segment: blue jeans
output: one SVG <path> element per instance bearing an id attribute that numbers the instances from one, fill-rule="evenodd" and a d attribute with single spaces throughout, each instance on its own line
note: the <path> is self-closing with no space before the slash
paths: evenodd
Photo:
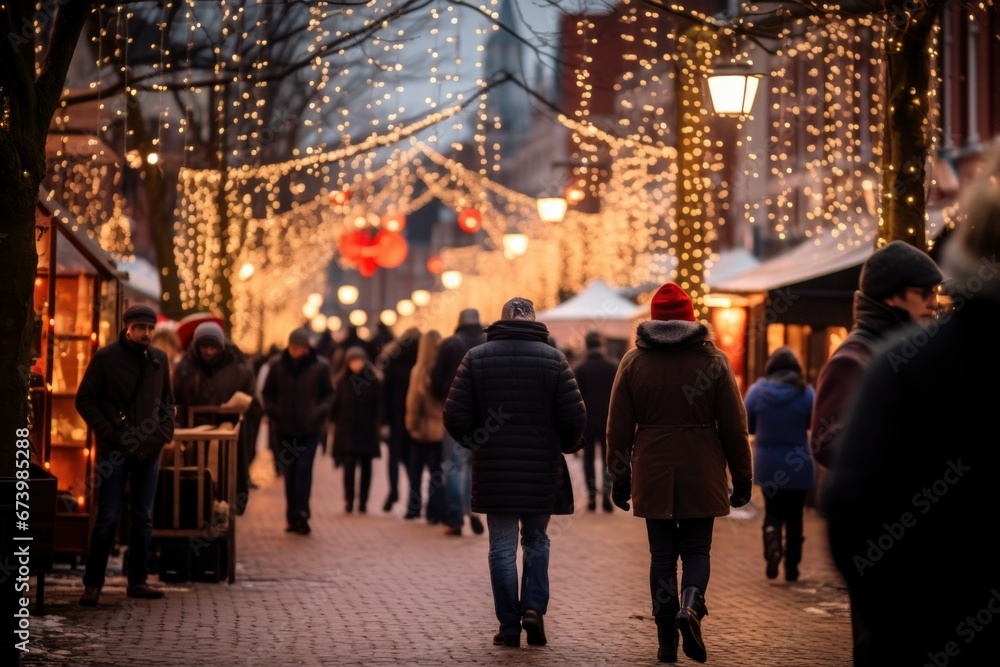
<path id="1" fill-rule="evenodd" d="M 147 459 L 125 458 L 119 451 L 108 453 L 99 453 L 96 470 L 97 498 L 97 508 L 83 582 L 85 586 L 100 586 L 104 585 L 109 555 L 114 543 L 117 522 L 126 498 L 126 483 L 128 482 L 131 513 L 128 568 L 128 585 L 145 584 L 148 573 L 148 561 L 152 538 L 153 521 L 152 517 L 159 470 L 159 458 L 155 456 Z"/>
<path id="2" fill-rule="evenodd" d="M 489 533 L 489 565 L 496 615 L 500 624 L 500 631 L 506 635 L 520 634 L 523 611 L 531 609 L 545 615 L 549 597 L 548 571 L 550 544 L 546 531 L 550 516 L 537 514 L 527 515 L 487 513 L 487 522 Z M 522 573 L 519 597 L 516 556 L 519 521 L 522 550 Z"/>
<path id="3" fill-rule="evenodd" d="M 472 452 L 462 446 L 445 431 L 442 446 L 442 452 L 443 456 L 442 469 L 446 476 L 447 491 L 445 495 L 446 507 L 446 513 L 445 522 L 448 526 L 460 528 L 464 523 L 465 516 L 471 512 L 471 500 L 472 478 L 471 462 Z"/>
<path id="4" fill-rule="evenodd" d="M 320 442 L 320 434 L 292 438 L 281 439 L 286 496 L 286 519 L 291 526 L 300 518 L 309 519 L 310 515 L 309 498 L 310 500 L 313 465 L 317 449 Z"/>
<path id="5" fill-rule="evenodd" d="M 679 610 L 678 591 L 692 586 L 698 588 L 704 596 L 708 585 L 710 574 L 710 551 L 713 537 L 714 517 L 693 519 L 646 519 L 647 533 L 651 557 L 650 572 L 650 581 L 653 615 L 673 615 Z M 677 567 L 678 557 L 682 563 L 682 582 L 678 590 Z"/>

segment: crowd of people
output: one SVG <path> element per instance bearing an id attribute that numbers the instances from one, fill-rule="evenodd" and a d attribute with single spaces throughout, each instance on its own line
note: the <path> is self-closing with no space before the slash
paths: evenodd
<path id="1" fill-rule="evenodd" d="M 240 404 L 251 427 L 239 470 L 246 476 L 258 428 L 265 418 L 276 471 L 285 481 L 287 531 L 309 535 L 311 472 L 319 450 L 328 451 L 343 474 L 344 512 L 368 513 L 374 460 L 386 452 L 389 489 L 382 511 L 405 499 L 405 521 L 422 518 L 451 536 L 489 531 L 489 572 L 498 626 L 493 642 L 501 646 L 544 645 L 549 596 L 549 518 L 575 512 L 566 456 L 582 452 L 589 511 L 620 509 L 645 520 L 650 556 L 649 585 L 660 662 L 676 663 L 679 648 L 695 662 L 708 660 L 700 623 L 707 616 L 714 521 L 751 502 L 755 484 L 765 504 L 761 528 L 765 577 L 799 580 L 806 496 L 818 490 L 833 557 L 849 587 L 856 665 L 936 662 L 982 664 L 997 652 L 1000 624 L 989 625 L 998 582 L 988 533 L 970 522 L 994 497 L 987 480 L 997 463 L 986 422 L 996 404 L 997 347 L 991 344 L 1000 321 L 995 256 L 1000 249 L 1000 161 L 997 156 L 965 203 L 966 214 L 939 267 L 926 252 L 898 241 L 877 249 L 862 266 L 851 333 L 820 369 L 815 389 L 806 381 L 800 358 L 787 346 L 772 350 L 761 377 L 742 395 L 729 359 L 714 343 L 711 328 L 697 318 L 690 296 L 676 283 L 662 284 L 650 301 L 649 319 L 638 325 L 634 345 L 620 360 L 607 357 L 597 332 L 586 335 L 586 357 L 572 365 L 525 298 L 511 298 L 496 320 L 485 326 L 477 309 L 462 310 L 454 332 L 409 328 L 397 337 L 385 326 L 369 341 L 354 328 L 318 337 L 304 327 L 291 331 L 285 348 L 252 360 L 234 347 L 217 324 L 201 324 L 187 350 L 170 357 L 154 345 L 155 313 L 142 305 L 127 309 L 119 341 L 97 351 L 81 383 L 76 406 L 98 437 L 100 462 L 111 470 L 100 491 L 81 605 L 97 605 L 126 482 L 132 486 L 129 597 L 155 598 L 164 594 L 145 582 L 158 452 L 194 406 Z M 937 301 L 942 290 L 953 299 L 954 310 L 943 314 Z M 990 379 L 983 390 L 968 381 L 974 368 Z M 408 481 L 407 496 L 400 496 L 400 467 Z M 600 452 L 600 490 L 594 458 Z"/>

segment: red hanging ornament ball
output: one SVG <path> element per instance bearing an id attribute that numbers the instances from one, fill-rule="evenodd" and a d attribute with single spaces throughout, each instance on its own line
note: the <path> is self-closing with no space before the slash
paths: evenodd
<path id="1" fill-rule="evenodd" d="M 474 208 L 469 207 L 460 211 L 457 219 L 458 225 L 462 231 L 469 233 L 474 233 L 480 229 L 482 221 L 482 216 L 481 212 Z"/>
<path id="2" fill-rule="evenodd" d="M 428 272 L 434 275 L 438 275 L 442 273 L 444 269 L 444 264 L 443 260 L 439 257 L 433 257 L 428 260 L 426 266 Z"/>

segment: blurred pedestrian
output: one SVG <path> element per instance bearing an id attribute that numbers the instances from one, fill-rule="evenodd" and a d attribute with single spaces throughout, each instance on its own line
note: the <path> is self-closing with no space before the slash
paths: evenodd
<path id="1" fill-rule="evenodd" d="M 854 321 L 850 333 L 822 366 L 817 381 L 815 405 L 812 419 L 810 444 L 814 458 L 825 469 L 833 468 L 839 444 L 839 435 L 845 423 L 861 378 L 868 366 L 877 346 L 889 336 L 911 323 L 928 322 L 935 317 L 937 305 L 935 287 L 942 282 L 942 273 L 927 253 L 902 241 L 893 241 L 871 255 L 862 266 L 858 290 L 854 295 Z"/>
<path id="2" fill-rule="evenodd" d="M 472 510 L 486 514 L 489 531 L 489 566 L 496 613 L 500 626 L 493 643 L 519 647 L 522 626 L 530 646 L 547 644 L 543 621 L 549 601 L 548 571 L 550 543 L 546 531 L 551 515 L 568 511 L 557 506 L 558 495 L 569 483 L 564 454 L 580 450 L 586 421 L 586 409 L 571 368 L 562 353 L 548 342 L 548 331 L 543 323 L 536 322 L 532 302 L 517 297 L 504 304 L 501 318 L 486 330 L 487 342 L 469 350 L 463 358 L 445 404 L 444 417 L 446 431 L 473 454 Z M 520 595 L 518 589 L 517 552 L 519 526 L 523 559 Z"/>
<path id="3" fill-rule="evenodd" d="M 652 608 L 658 634 L 660 662 L 676 662 L 679 629 L 685 655 L 701 663 L 707 658 L 699 621 L 708 613 L 705 601 L 710 572 L 710 551 L 715 517 L 728 516 L 730 507 L 740 507 L 749 502 L 752 488 L 751 455 L 744 404 L 728 357 L 713 344 L 710 329 L 696 320 L 690 297 L 675 283 L 666 283 L 653 296 L 650 308 L 651 320 L 638 325 L 636 347 L 625 354 L 617 371 L 609 410 L 607 463 L 612 480 L 612 501 L 627 512 L 633 499 L 635 516 L 645 518 L 651 556 L 650 573 Z M 681 597 L 678 601 L 677 558 L 682 560 Z M 728 494 L 727 467 L 733 481 L 733 492 Z"/>
<path id="4" fill-rule="evenodd" d="M 810 434 L 810 446 L 814 460 L 820 465 L 821 481 L 823 471 L 835 468 L 839 450 L 842 445 L 842 431 L 848 419 L 862 378 L 869 366 L 877 348 L 897 336 L 907 325 L 930 322 L 936 314 L 937 298 L 935 287 L 941 283 L 942 275 L 936 264 L 924 251 L 902 241 L 893 241 L 872 254 L 862 266 L 858 290 L 854 295 L 854 322 L 850 333 L 823 365 L 818 376 Z M 867 651 L 867 630 L 859 625 L 863 620 L 863 615 L 852 613 L 854 653 L 859 661 Z"/>
<path id="5" fill-rule="evenodd" d="M 618 366 L 606 356 L 601 335 L 596 331 L 590 331 L 584 336 L 588 356 L 573 369 L 587 409 L 587 423 L 584 436 L 583 465 L 588 494 L 588 511 L 596 511 L 595 450 L 599 447 L 600 466 L 602 474 L 602 507 L 605 512 L 611 512 L 613 507 L 610 496 L 611 488 L 611 481 L 606 468 L 607 421 L 611 392 Z"/>
<path id="6" fill-rule="evenodd" d="M 376 359 L 382 354 L 384 349 L 390 344 L 396 340 L 396 336 L 390 327 L 380 320 L 377 324 L 376 331 L 369 341 L 373 355 L 372 359 Z"/>
<path id="7" fill-rule="evenodd" d="M 303 327 L 290 332 L 287 349 L 270 361 L 262 391 L 265 411 L 278 448 L 277 456 L 285 477 L 287 531 L 303 535 L 310 534 L 310 503 L 313 463 L 332 408 L 334 397 L 328 365 L 310 346 L 310 333 Z"/>
<path id="8" fill-rule="evenodd" d="M 435 525 L 445 521 L 445 497 L 444 478 L 441 470 L 442 442 L 444 437 L 443 404 L 431 391 L 431 371 L 435 364 L 442 339 L 438 331 L 433 329 L 420 336 L 417 358 L 411 373 L 406 399 L 405 415 L 406 429 L 414 441 L 410 453 L 410 492 L 405 519 L 415 519 L 420 516 L 422 505 L 422 488 L 423 470 L 427 469 L 429 476 L 426 516 L 428 523 Z"/>
<path id="9" fill-rule="evenodd" d="M 990 513 L 996 502 L 996 472 L 1000 466 L 1000 450 L 996 447 L 997 379 L 1000 375 L 1000 349 L 997 345 L 1000 317 L 1000 153 L 999 144 L 985 159 L 982 173 L 969 186 L 959 203 L 959 221 L 942 254 L 946 293 L 953 299 L 953 311 L 925 326 L 911 325 L 894 343 L 879 349 L 861 383 L 858 398 L 844 429 L 839 456 L 821 492 L 821 503 L 833 558 L 850 591 L 852 615 L 859 619 L 867 641 L 854 653 L 854 666 L 895 664 L 974 666 L 995 664 L 1000 652 L 1000 573 L 996 561 L 995 535 Z"/>
<path id="10" fill-rule="evenodd" d="M 776 579 L 783 558 L 786 581 L 797 582 L 802 554 L 804 506 L 807 492 L 815 485 L 815 471 L 808 443 L 808 432 L 814 399 L 814 390 L 805 383 L 800 362 L 791 348 L 783 346 L 776 349 L 769 357 L 764 368 L 765 376 L 750 386 L 745 398 L 749 429 L 753 436 L 753 479 L 763 490 L 765 509 L 763 528 L 763 543 L 767 578 Z"/>
<path id="11" fill-rule="evenodd" d="M 163 591 L 147 584 L 149 555 L 152 541 L 153 510 L 159 473 L 159 459 L 163 446 L 172 440 L 175 424 L 175 409 L 168 360 L 164 352 L 151 344 L 157 320 L 154 310 L 144 305 L 133 305 L 125 311 L 118 339 L 95 352 L 83 375 L 75 400 L 76 409 L 95 435 L 97 446 L 95 469 L 102 472 L 97 490 L 97 505 L 83 581 L 85 589 L 78 603 L 84 606 L 97 606 L 106 577 L 106 571 L 118 519 L 127 497 L 131 508 L 127 597 L 152 599 L 164 597 Z"/>
<path id="12" fill-rule="evenodd" d="M 333 377 L 338 377 L 344 374 L 346 363 L 346 351 L 353 347 L 359 347 L 365 351 L 368 359 L 372 360 L 376 359 L 375 347 L 369 341 L 362 338 L 359 333 L 359 327 L 355 325 L 347 325 L 343 332 L 343 337 L 337 343 L 331 354 L 330 364 L 331 372 Z"/>
<path id="13" fill-rule="evenodd" d="M 172 379 L 177 364 L 183 356 L 183 352 L 179 336 L 174 329 L 167 327 L 158 327 L 151 338 L 151 345 L 161 350 L 166 354 L 168 361 L 168 367 Z"/>
<path id="14" fill-rule="evenodd" d="M 417 359 L 420 330 L 411 326 L 396 339 L 391 340 L 382 350 L 376 362 L 376 367 L 383 375 L 381 416 L 388 431 L 387 439 L 389 493 L 382 509 L 388 513 L 399 499 L 399 472 L 401 465 L 407 473 L 410 487 L 414 485 L 409 464 L 413 444 L 413 440 L 406 427 L 407 394 L 412 370 Z"/>
<path id="15" fill-rule="evenodd" d="M 471 528 L 475 534 L 481 534 L 485 531 L 481 519 L 471 512 L 471 488 L 472 482 L 471 455 L 446 428 L 442 448 L 442 468 L 446 478 L 446 535 L 461 536 L 466 516 L 469 517 Z M 466 353 L 471 349 L 486 342 L 486 335 L 483 330 L 478 310 L 470 308 L 460 311 L 458 326 L 454 334 L 443 340 L 432 372 L 431 387 L 434 394 L 442 403 L 446 400 L 458 369 Z"/>
<path id="16" fill-rule="evenodd" d="M 380 430 L 381 380 L 365 349 L 355 345 L 345 352 L 345 369 L 336 380 L 333 410 L 334 418 L 334 430 L 333 453 L 335 467 L 344 466 L 345 512 L 352 513 L 357 498 L 359 513 L 366 514 L 372 474 L 372 460 L 380 456 Z M 360 474 L 360 488 L 355 484 Z"/>
<path id="17" fill-rule="evenodd" d="M 205 424 L 217 425 L 223 421 L 236 421 L 236 417 L 228 415 L 215 416 L 207 414 L 194 415 L 190 409 L 198 407 L 219 407 L 236 398 L 242 409 L 242 418 L 237 449 L 237 505 L 234 509 L 235 514 L 242 514 L 246 507 L 249 485 L 249 463 L 256 440 L 262 408 L 256 399 L 255 377 L 249 360 L 232 342 L 227 341 L 221 325 L 211 321 L 200 323 L 193 333 L 191 344 L 176 368 L 174 385 L 179 419 L 182 424 L 193 426 Z"/>

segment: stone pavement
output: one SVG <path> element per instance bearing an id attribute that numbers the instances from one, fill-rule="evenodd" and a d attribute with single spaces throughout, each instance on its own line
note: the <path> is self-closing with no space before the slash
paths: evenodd
<path id="1" fill-rule="evenodd" d="M 21 665 L 209 665 L 227 667 L 307 665 L 656 665 L 656 629 L 650 614 L 647 545 L 643 522 L 617 509 L 612 514 L 586 512 L 580 458 L 569 462 L 577 494 L 577 514 L 551 520 L 551 601 L 545 621 L 549 645 L 517 649 L 492 646 L 496 627 L 487 567 L 488 536 L 446 537 L 440 527 L 403 519 L 401 503 L 390 514 L 380 511 L 387 489 L 384 457 L 375 462 L 369 514 L 344 514 L 341 475 L 328 455 L 317 459 L 314 473 L 312 535 L 285 534 L 283 485 L 271 473 L 269 453 L 263 452 L 255 459 L 253 475 L 263 486 L 252 493 L 246 513 L 237 519 L 237 582 L 165 584 L 167 598 L 153 601 L 126 599 L 120 559 L 112 559 L 110 576 L 98 608 L 81 608 L 75 603 L 82 590 L 79 571 L 60 570 L 46 578 L 46 613 L 32 618 L 31 653 L 22 656 Z M 847 596 L 826 552 L 822 520 L 808 509 L 801 579 L 795 584 L 765 579 L 760 534 L 762 505 L 753 502 L 754 517 L 717 520 L 707 604 L 710 612 L 702 624 L 710 664 L 723 667 L 752 665 L 816 667 L 850 665 L 851 645 Z M 679 664 L 695 664 L 680 653 Z"/>

